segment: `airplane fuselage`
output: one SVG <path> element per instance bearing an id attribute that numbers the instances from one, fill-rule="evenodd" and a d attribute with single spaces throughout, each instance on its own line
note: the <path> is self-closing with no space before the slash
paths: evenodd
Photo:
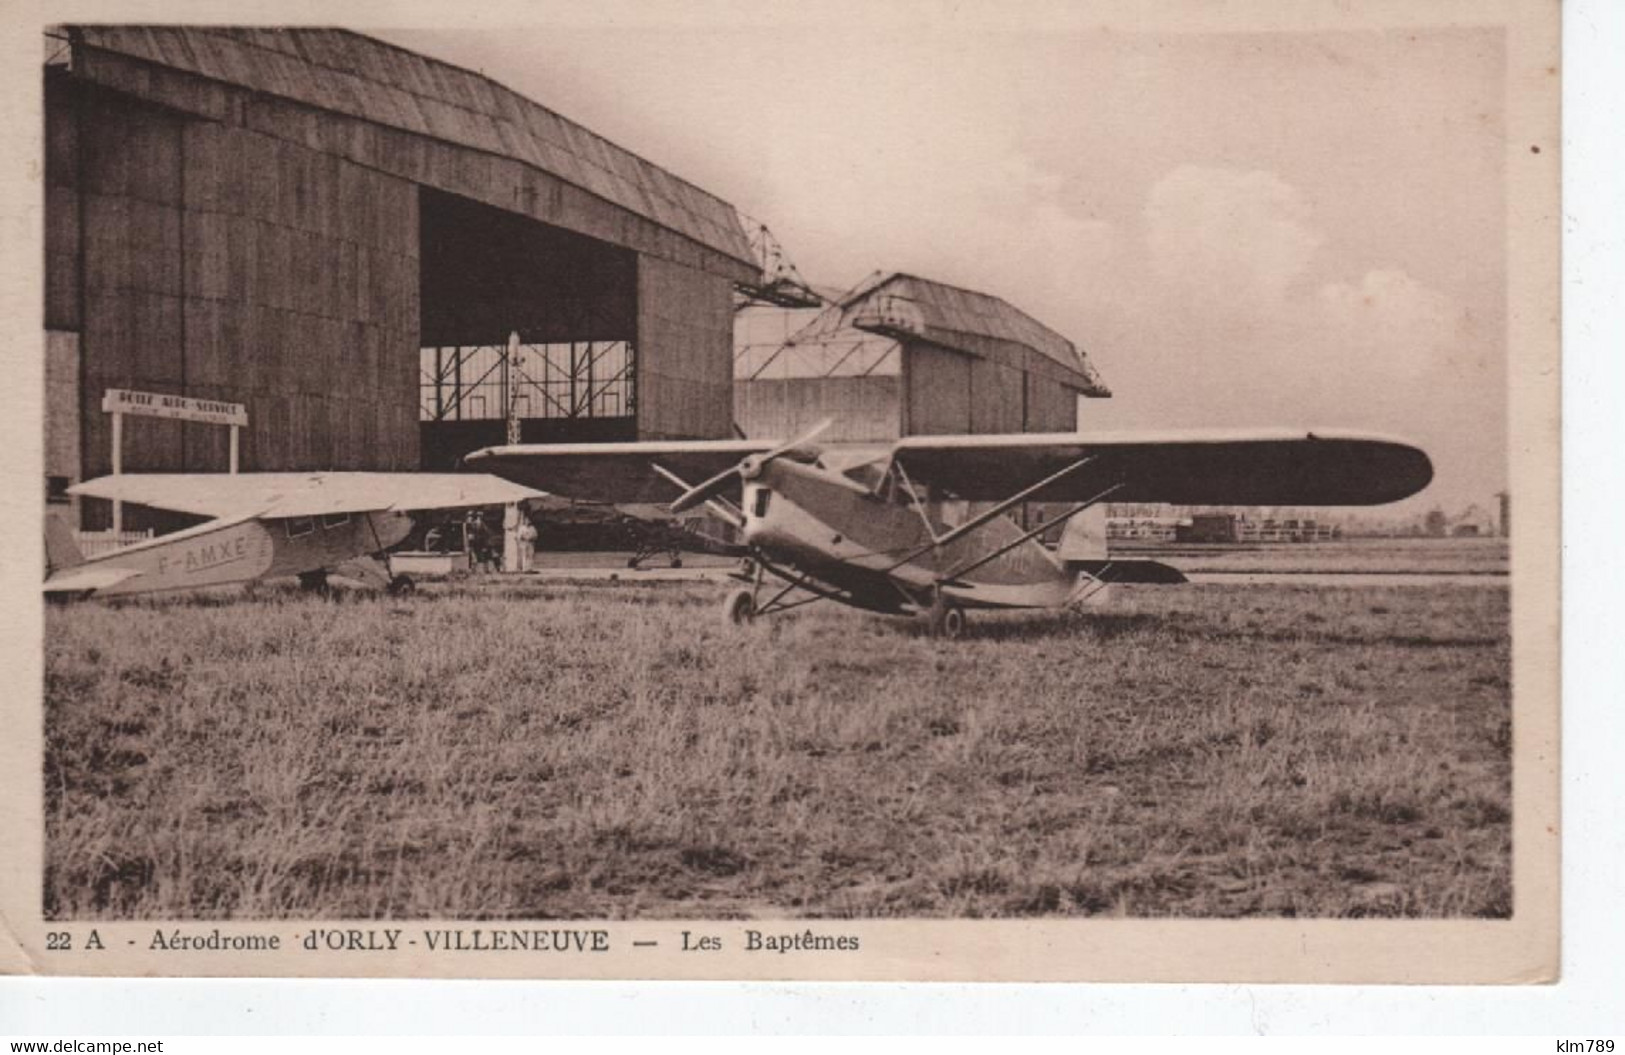
<path id="1" fill-rule="evenodd" d="M 743 539 L 769 560 L 795 568 L 851 594 L 851 603 L 888 612 L 922 604 L 939 585 L 946 596 L 962 606 L 1027 608 L 1062 606 L 1077 595 L 1081 578 L 1036 540 L 1019 541 L 1023 531 L 1003 516 L 946 545 L 932 546 L 933 538 L 951 529 L 940 503 L 917 506 L 901 488 L 871 488 L 838 472 L 786 459 L 777 459 L 764 466 L 757 477 L 746 481 L 743 497 Z M 982 559 L 1008 546 L 1004 552 L 982 563 Z"/>
<path id="2" fill-rule="evenodd" d="M 82 567 L 105 567 L 137 571 L 138 575 L 95 591 L 99 597 L 165 592 L 222 586 L 329 569 L 399 543 L 411 529 L 410 517 L 398 512 L 376 512 L 363 514 L 269 519 L 248 518 L 212 522 L 88 559 Z"/>

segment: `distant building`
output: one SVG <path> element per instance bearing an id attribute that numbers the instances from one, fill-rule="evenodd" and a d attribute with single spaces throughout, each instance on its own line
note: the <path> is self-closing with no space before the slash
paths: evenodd
<path id="1" fill-rule="evenodd" d="M 1227 512 L 1199 513 L 1191 515 L 1188 523 L 1181 525 L 1176 536 L 1178 541 L 1197 543 L 1229 543 L 1238 541 L 1238 525 L 1240 518 L 1238 514 Z"/>
<path id="2" fill-rule="evenodd" d="M 747 437 L 790 437 L 828 416 L 836 422 L 823 438 L 830 441 L 881 442 L 909 435 L 1076 431 L 1079 399 L 1110 396 L 1090 361 L 1073 343 L 1000 298 L 904 273 L 878 277 L 812 311 L 747 306 L 737 318 L 734 381 L 736 423 Z"/>
<path id="3" fill-rule="evenodd" d="M 1341 529 L 1335 525 L 1321 522 L 1314 518 L 1286 517 L 1255 520 L 1240 518 L 1237 523 L 1237 540 L 1243 542 L 1318 542 L 1332 540 L 1341 537 Z"/>
<path id="4" fill-rule="evenodd" d="M 1181 530 L 1189 525 L 1189 521 L 1184 518 L 1171 516 L 1129 516 L 1125 517 L 1110 517 L 1107 521 L 1107 541 L 1146 541 L 1169 542 L 1177 540 Z"/>

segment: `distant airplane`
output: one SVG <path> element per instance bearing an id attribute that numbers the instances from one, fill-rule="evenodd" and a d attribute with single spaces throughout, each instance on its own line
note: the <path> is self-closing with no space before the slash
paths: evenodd
<path id="1" fill-rule="evenodd" d="M 1152 561 L 1110 560 L 1106 550 L 1102 501 L 1204 505 L 1371 505 L 1395 501 L 1420 491 L 1433 477 L 1429 457 L 1415 446 L 1385 438 L 1334 432 L 1228 431 L 1131 434 L 1035 434 L 907 437 L 885 449 L 821 448 L 813 443 L 829 421 L 787 444 L 750 440 L 503 446 L 468 454 L 464 467 L 570 497 L 624 504 L 669 500 L 673 514 L 704 505 L 737 527 L 749 556 L 737 578 L 750 584 L 726 598 L 726 615 L 736 623 L 825 599 L 886 614 L 925 614 L 933 631 L 952 638 L 963 631 L 967 608 L 1057 608 L 1080 601 L 1113 582 L 1184 582 L 1177 570 Z M 1030 529 L 1006 515 L 1023 503 L 1067 503 L 1067 508 Z M 1060 549 L 1054 553 L 1037 539 L 1063 526 Z M 779 580 L 764 601 L 764 572 Z M 968 502 L 994 504 L 972 515 Z"/>
<path id="2" fill-rule="evenodd" d="M 540 492 L 492 477 L 466 474 L 318 472 L 237 474 L 121 474 L 85 482 L 68 489 L 71 495 L 119 501 L 214 518 L 193 527 L 87 559 L 81 554 L 66 523 L 47 516 L 47 595 L 104 597 L 220 586 L 269 578 L 298 576 L 306 586 L 323 585 L 330 570 L 399 592 L 413 589 L 409 576 L 393 576 L 378 558 L 407 535 L 412 526 L 407 511 L 506 504 L 540 496 Z"/>

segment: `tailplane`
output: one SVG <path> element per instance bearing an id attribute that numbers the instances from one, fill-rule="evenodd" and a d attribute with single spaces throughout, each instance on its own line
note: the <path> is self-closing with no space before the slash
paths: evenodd
<path id="1" fill-rule="evenodd" d="M 1177 568 L 1157 561 L 1145 559 L 1121 559 L 1102 561 L 1067 561 L 1067 567 L 1074 571 L 1080 571 L 1103 583 L 1118 583 L 1164 585 L 1174 585 L 1188 582 L 1186 576 Z"/>

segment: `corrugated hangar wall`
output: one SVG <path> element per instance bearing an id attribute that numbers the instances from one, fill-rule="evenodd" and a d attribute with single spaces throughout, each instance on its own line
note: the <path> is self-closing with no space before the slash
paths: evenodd
<path id="1" fill-rule="evenodd" d="M 638 434 L 645 439 L 730 436 L 733 422 L 732 284 L 702 272 L 642 254 L 638 262 Z M 726 355 L 716 355 L 718 333 L 725 335 Z"/>
<path id="2" fill-rule="evenodd" d="M 1044 355 L 1014 342 L 977 335 L 955 334 L 958 349 L 949 349 L 922 342 L 905 342 L 903 374 L 906 394 L 904 434 L 991 434 L 1025 432 L 1072 432 L 1077 428 L 1078 377 Z"/>
<path id="3" fill-rule="evenodd" d="M 821 435 L 824 442 L 885 442 L 901 436 L 897 375 L 876 375 L 862 376 L 764 378 L 735 381 L 735 408 L 738 424 L 748 437 L 790 439 L 828 418 L 833 424 Z"/>
<path id="4" fill-rule="evenodd" d="M 1077 428 L 1079 397 L 1110 395 L 1085 355 L 1066 339 L 998 297 L 904 273 L 876 274 L 819 311 L 742 316 L 737 335 L 735 399 L 740 426 L 750 437 L 793 436 L 823 417 L 836 421 L 825 436 L 845 440 L 880 442 L 906 435 L 1071 432 Z"/>
<path id="5" fill-rule="evenodd" d="M 828 416 L 837 422 L 825 437 L 840 441 L 882 441 L 905 435 L 1070 432 L 1077 428 L 1078 377 L 1043 355 L 1013 342 L 970 335 L 955 335 L 960 347 L 950 348 L 924 341 L 901 342 L 901 376 L 815 377 L 761 378 L 735 382 L 736 410 L 741 427 L 751 436 L 789 437 Z"/>
<path id="6" fill-rule="evenodd" d="M 251 408 L 241 454 L 245 467 L 263 471 L 315 468 L 407 469 L 416 467 L 416 348 L 418 319 L 416 187 L 403 180 L 238 127 L 196 120 L 116 94 L 58 81 L 47 90 L 50 195 L 47 217 L 47 327 L 81 332 L 80 426 L 85 477 L 110 470 L 110 422 L 99 404 L 107 388 L 134 388 L 246 403 Z M 148 418 L 126 421 L 124 464 L 127 471 L 218 471 L 227 468 L 227 436 L 220 428 Z"/>
<path id="7" fill-rule="evenodd" d="M 93 47 L 76 50 L 72 71 L 47 67 L 46 329 L 78 335 L 77 342 L 46 342 L 80 349 L 78 421 L 46 425 L 79 432 L 84 479 L 110 469 L 110 422 L 99 406 L 106 388 L 133 388 L 246 403 L 250 414 L 241 455 L 246 471 L 317 469 L 409 470 L 419 467 L 419 382 L 422 315 L 420 201 L 427 187 L 495 207 L 516 223 L 551 225 L 636 254 L 637 434 L 646 437 L 727 437 L 731 423 L 731 284 L 756 276 L 752 266 L 521 161 Z M 220 471 L 228 464 L 225 429 L 133 417 L 126 421 L 125 466 L 128 471 Z M 591 137 L 570 132 L 576 149 L 605 156 Z M 697 194 L 661 172 L 662 187 L 693 200 Z M 350 33 L 333 36 L 358 49 L 385 47 Z M 400 53 L 400 62 L 432 61 Z"/>
<path id="8" fill-rule="evenodd" d="M 891 440 L 904 435 L 1069 432 L 1077 430 L 1077 377 L 1041 354 L 1012 343 L 963 335 L 955 338 L 965 346 L 977 345 L 980 355 L 921 341 L 902 342 L 902 376 L 760 378 L 735 382 L 736 411 L 740 425 L 752 437 L 789 437 L 827 416 L 836 420 L 826 439 L 851 442 Z"/>

